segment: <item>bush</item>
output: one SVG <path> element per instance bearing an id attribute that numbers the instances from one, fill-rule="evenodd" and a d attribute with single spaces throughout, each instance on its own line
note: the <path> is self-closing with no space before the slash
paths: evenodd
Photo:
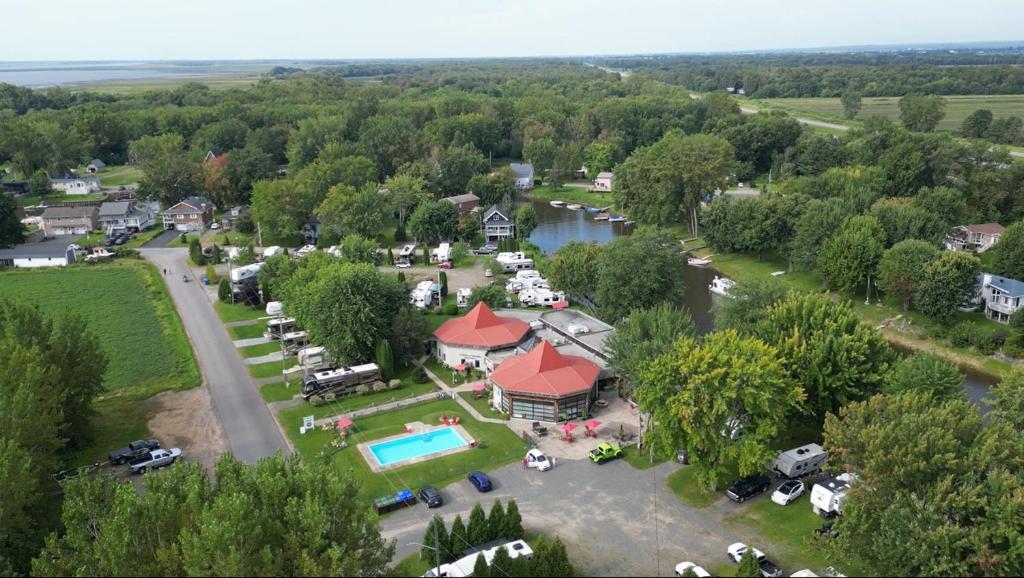
<path id="1" fill-rule="evenodd" d="M 454 303 L 450 303 L 444 306 L 444 314 L 450 316 L 454 316 L 458 314 L 458 305 Z"/>
<path id="2" fill-rule="evenodd" d="M 186 233 L 181 233 L 180 237 L 179 235 L 179 240 L 182 245 L 188 245 L 189 241 Z"/>
<path id="3" fill-rule="evenodd" d="M 1008 337 L 1002 347 L 1002 351 L 1006 356 L 1017 359 L 1024 359 L 1024 334 L 1015 334 Z"/>
<path id="4" fill-rule="evenodd" d="M 205 269 L 205 273 L 210 284 L 217 282 L 218 277 L 212 264 L 207 264 Z"/>
<path id="5" fill-rule="evenodd" d="M 412 373 L 412 380 L 417 384 L 422 384 L 430 382 L 425 370 L 421 366 L 417 366 Z"/>
<path id="6" fill-rule="evenodd" d="M 389 381 L 387 385 L 388 389 L 393 390 L 401 388 L 402 384 L 401 380 L 397 379 L 393 379 Z"/>
<path id="7" fill-rule="evenodd" d="M 432 313 L 436 315 L 440 315 L 444 314 L 444 310 L 442 306 L 441 305 L 433 307 L 432 312 Z"/>
<path id="8" fill-rule="evenodd" d="M 218 291 L 218 297 L 221 302 L 227 303 L 231 302 L 231 296 L 232 298 L 231 290 L 229 282 L 227 278 L 221 278 L 219 282 Z"/>
<path id="9" fill-rule="evenodd" d="M 976 339 L 977 330 L 975 326 L 969 322 L 964 321 L 957 324 L 950 329 L 947 336 L 951 344 L 955 347 L 967 348 L 973 345 Z"/>
<path id="10" fill-rule="evenodd" d="M 977 331 L 976 331 L 972 339 L 972 345 L 981 353 L 985 355 L 990 355 L 994 353 L 1000 348 L 994 335 Z"/>
<path id="11" fill-rule="evenodd" d="M 141 259 L 141 255 L 138 250 L 124 247 L 115 247 L 113 251 L 116 258 L 120 258 Z"/>

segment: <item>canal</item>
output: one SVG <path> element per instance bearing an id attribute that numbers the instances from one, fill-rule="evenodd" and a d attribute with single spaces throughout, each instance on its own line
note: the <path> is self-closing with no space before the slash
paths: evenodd
<path id="1" fill-rule="evenodd" d="M 569 241 L 574 240 L 604 244 L 621 235 L 628 234 L 630 228 L 624 227 L 622 223 L 611 223 L 593 220 L 593 215 L 584 210 L 576 211 L 551 206 L 548 201 L 530 201 L 537 214 L 537 227 L 528 239 L 539 247 L 546 254 L 552 254 Z M 718 272 L 710 267 L 694 267 L 685 265 L 683 276 L 686 289 L 683 306 L 688 309 L 700 333 L 704 334 L 714 329 L 714 319 L 712 311 L 713 299 L 722 299 L 713 295 L 707 288 Z M 989 376 L 961 368 L 965 376 L 964 386 L 969 399 L 980 406 L 983 411 L 987 409 L 982 400 L 987 396 L 989 387 L 995 383 Z M 910 352 L 897 347 L 899 353 L 904 356 Z"/>

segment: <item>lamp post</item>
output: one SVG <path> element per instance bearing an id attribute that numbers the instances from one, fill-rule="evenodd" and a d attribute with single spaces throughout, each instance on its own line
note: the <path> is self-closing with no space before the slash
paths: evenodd
<path id="1" fill-rule="evenodd" d="M 433 547 L 429 546 L 419 543 L 408 543 L 407 546 L 417 546 L 422 548 L 426 548 L 433 551 L 435 555 L 435 570 L 440 570 L 439 553 L 439 547 Z M 434 529 L 435 544 L 438 540 L 437 531 L 437 527 L 435 524 Z"/>

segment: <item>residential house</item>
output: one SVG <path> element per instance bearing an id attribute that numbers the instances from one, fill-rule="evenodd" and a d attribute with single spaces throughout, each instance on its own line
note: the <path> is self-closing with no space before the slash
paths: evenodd
<path id="1" fill-rule="evenodd" d="M 154 227 L 156 222 L 154 213 L 143 205 L 137 204 L 133 201 L 121 201 L 117 202 L 104 202 L 99 208 L 99 227 L 106 232 L 108 236 L 115 232 L 126 231 L 135 232 L 145 230 Z"/>
<path id="2" fill-rule="evenodd" d="M 981 298 L 985 305 L 985 314 L 987 318 L 1003 323 L 1009 323 L 1010 317 L 1024 305 L 1024 282 L 987 273 L 982 275 L 981 292 Z"/>
<path id="3" fill-rule="evenodd" d="M 83 235 L 97 229 L 99 208 L 95 206 L 66 206 L 47 208 L 42 215 L 42 229 L 45 236 Z"/>
<path id="4" fill-rule="evenodd" d="M 945 245 L 948 250 L 955 251 L 971 251 L 979 253 L 986 251 L 994 246 L 1000 239 L 1005 229 L 1002 225 L 995 223 L 984 223 L 986 224 L 963 225 L 955 227 L 945 236 Z"/>
<path id="5" fill-rule="evenodd" d="M 95 174 L 103 171 L 106 167 L 105 163 L 99 159 L 93 159 L 86 167 L 88 174 Z"/>
<path id="6" fill-rule="evenodd" d="M 612 192 L 614 176 L 612 172 L 604 172 L 600 172 L 594 181 L 594 190 L 604 192 Z"/>
<path id="7" fill-rule="evenodd" d="M 522 190 L 526 190 L 532 188 L 534 183 L 534 166 L 530 163 L 511 163 L 509 167 L 515 179 L 515 188 Z"/>
<path id="8" fill-rule="evenodd" d="M 17 268 L 36 268 L 65 266 L 76 261 L 75 251 L 64 241 L 48 241 L 46 242 L 23 244 L 10 249 L 0 249 L 0 268 L 12 267 Z"/>
<path id="9" fill-rule="evenodd" d="M 202 231 L 212 223 L 215 206 L 204 198 L 193 196 L 179 202 L 161 213 L 162 220 L 164 229 L 172 229 L 183 232 L 194 231 Z"/>
<path id="10" fill-rule="evenodd" d="M 205 163 L 220 159 L 226 154 L 222 149 L 218 148 L 213 148 L 208 151 L 204 158 L 204 163 Z"/>
<path id="11" fill-rule="evenodd" d="M 249 207 L 244 205 L 233 207 L 223 214 L 221 220 L 222 226 L 227 230 L 235 230 L 239 220 L 243 218 L 249 214 Z"/>
<path id="12" fill-rule="evenodd" d="M 485 214 L 483 220 L 484 234 L 487 243 L 494 243 L 515 236 L 515 225 L 503 211 L 494 204 Z"/>
<path id="13" fill-rule="evenodd" d="M 447 197 L 441 200 L 451 203 L 456 206 L 460 218 L 467 216 L 474 210 L 478 208 L 480 200 L 475 194 L 471 193 Z"/>
<path id="14" fill-rule="evenodd" d="M 86 195 L 100 192 L 101 187 L 98 179 L 91 177 L 75 177 L 77 178 L 50 179 L 51 188 L 69 195 Z"/>

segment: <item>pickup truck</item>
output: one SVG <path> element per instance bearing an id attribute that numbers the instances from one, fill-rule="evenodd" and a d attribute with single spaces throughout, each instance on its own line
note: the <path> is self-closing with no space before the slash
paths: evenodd
<path id="1" fill-rule="evenodd" d="M 181 450 L 176 447 L 171 449 L 157 449 L 146 454 L 129 462 L 129 466 L 132 473 L 142 474 L 151 469 L 155 469 L 173 464 L 181 455 Z"/>
<path id="2" fill-rule="evenodd" d="M 589 458 L 597 464 L 602 464 L 607 461 L 621 457 L 623 454 L 622 449 L 617 445 L 606 443 L 602 443 L 589 453 Z"/>
<path id="3" fill-rule="evenodd" d="M 122 464 L 160 448 L 162 444 L 157 440 L 152 439 L 148 440 L 139 440 L 131 442 L 126 447 L 113 451 L 108 454 L 109 461 L 114 464 Z"/>

